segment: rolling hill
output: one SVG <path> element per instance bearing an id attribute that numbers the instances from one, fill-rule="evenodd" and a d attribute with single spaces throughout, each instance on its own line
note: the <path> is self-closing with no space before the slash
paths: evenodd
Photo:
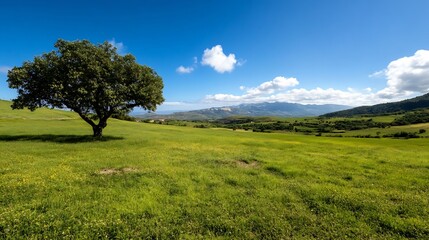
<path id="1" fill-rule="evenodd" d="M 12 110 L 11 107 L 12 101 L 0 100 L 0 119 L 23 119 L 56 120 L 77 119 L 81 119 L 76 113 L 69 111 L 61 110 L 57 110 L 45 108 L 40 108 L 32 112 L 28 109 L 16 110 Z"/>
<path id="2" fill-rule="evenodd" d="M 405 100 L 397 102 L 379 104 L 371 106 L 363 106 L 350 109 L 346 110 L 339 111 L 321 115 L 323 117 L 349 117 L 357 115 L 379 115 L 395 113 L 396 112 L 409 111 L 418 109 L 429 108 L 429 93 L 410 99 Z"/>

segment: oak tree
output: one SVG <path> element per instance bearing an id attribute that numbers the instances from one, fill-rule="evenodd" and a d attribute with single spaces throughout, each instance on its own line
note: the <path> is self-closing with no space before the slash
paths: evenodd
<path id="1" fill-rule="evenodd" d="M 154 111 L 164 100 L 162 92 L 163 88 L 162 78 L 151 68 L 137 63 L 135 57 L 130 54 L 122 55 L 118 54 L 116 48 L 107 42 L 95 45 L 86 40 L 67 41 L 59 39 L 54 45 L 56 50 L 35 57 L 33 61 L 25 61 L 22 66 L 15 67 L 8 72 L 8 83 L 10 88 L 17 89 L 18 94 L 17 98 L 13 99 L 12 108 L 17 109 L 27 108 L 33 111 L 41 107 L 48 107 L 60 109 L 69 109 L 77 113 L 86 122 L 93 127 L 93 137 L 102 137 L 102 131 L 107 125 L 107 120 L 114 114 L 122 114 L 130 112 L 134 107 L 141 107 L 146 110 Z"/>

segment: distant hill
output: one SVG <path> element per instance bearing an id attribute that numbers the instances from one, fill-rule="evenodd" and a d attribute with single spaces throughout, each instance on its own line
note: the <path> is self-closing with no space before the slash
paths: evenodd
<path id="1" fill-rule="evenodd" d="M 425 108 L 429 108 L 429 93 L 418 97 L 397 102 L 379 104 L 372 106 L 363 106 L 350 109 L 330 113 L 322 115 L 322 117 L 348 117 L 358 115 L 379 115 L 395 113 L 395 112 L 408 111 Z"/>
<path id="2" fill-rule="evenodd" d="M 141 115 L 137 115 L 136 117 L 143 118 L 157 119 L 161 118 L 183 120 L 197 120 L 218 119 L 233 116 L 268 116 L 291 117 L 316 116 L 327 113 L 351 108 L 349 106 L 328 104 L 324 105 L 306 105 L 294 103 L 275 102 L 273 103 L 243 104 L 237 106 L 215 107 L 206 109 L 175 113 L 166 115 L 162 115 L 154 113 Z"/>

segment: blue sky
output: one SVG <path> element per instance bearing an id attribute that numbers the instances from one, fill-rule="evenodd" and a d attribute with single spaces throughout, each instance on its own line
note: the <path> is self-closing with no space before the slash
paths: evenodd
<path id="1" fill-rule="evenodd" d="M 94 43 L 109 41 L 117 46 L 121 53 L 132 53 L 140 63 L 154 68 L 164 80 L 164 94 L 166 101 L 158 110 L 181 110 L 269 101 L 282 101 L 315 104 L 333 103 L 358 106 L 399 100 L 427 93 L 429 87 L 429 0 L 361 0 L 357 1 L 339 0 L 242 0 L 214 1 L 208 0 L 168 1 L 164 0 L 120 1 L 25 1 L 16 0 L 0 2 L 0 99 L 13 99 L 16 95 L 15 91 L 7 88 L 7 70 L 50 50 L 58 38 L 69 40 L 86 39 Z"/>

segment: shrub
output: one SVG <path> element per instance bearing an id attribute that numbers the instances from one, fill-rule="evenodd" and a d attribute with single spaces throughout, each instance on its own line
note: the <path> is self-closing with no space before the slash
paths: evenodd
<path id="1" fill-rule="evenodd" d="M 194 128 L 208 128 L 208 126 L 203 124 L 198 124 L 200 125 L 194 125 Z"/>
<path id="2" fill-rule="evenodd" d="M 400 138 L 408 139 L 409 138 L 419 138 L 419 137 L 416 132 L 410 132 L 400 131 L 402 132 L 398 132 L 393 134 L 385 135 L 383 135 L 383 137 L 387 137 Z"/>

